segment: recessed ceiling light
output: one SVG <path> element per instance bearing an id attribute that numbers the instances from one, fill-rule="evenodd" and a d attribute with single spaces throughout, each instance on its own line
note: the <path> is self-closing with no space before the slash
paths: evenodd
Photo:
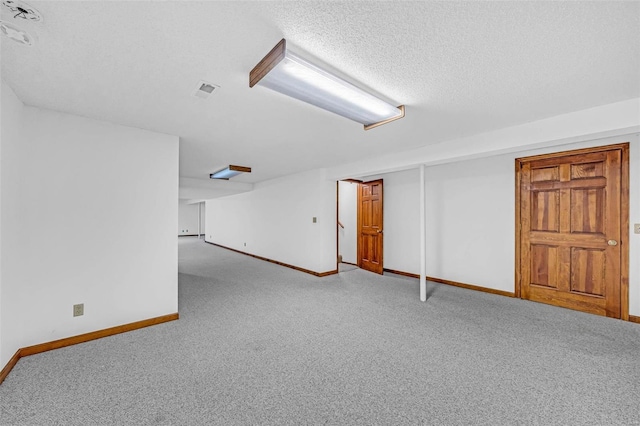
<path id="1" fill-rule="evenodd" d="M 23 45 L 32 46 L 34 41 L 33 37 L 25 31 L 6 21 L 0 21 L 0 32 L 5 36 Z"/>
<path id="2" fill-rule="evenodd" d="M 42 15 L 37 10 L 26 3 L 20 0 L 2 0 L 1 5 L 12 13 L 14 18 L 20 18 L 26 20 L 38 22 L 42 21 Z"/>
<path id="3" fill-rule="evenodd" d="M 193 96 L 206 99 L 216 90 L 221 87 L 204 81 L 200 81 L 197 86 L 195 91 L 193 92 Z"/>

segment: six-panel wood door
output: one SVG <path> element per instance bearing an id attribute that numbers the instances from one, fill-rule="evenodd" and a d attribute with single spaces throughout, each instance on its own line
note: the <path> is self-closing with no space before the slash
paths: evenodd
<path id="1" fill-rule="evenodd" d="M 622 189 L 622 148 L 596 152 L 590 152 L 564 156 L 520 161 L 520 262 L 521 298 L 617 318 L 621 318 L 621 249 L 627 242 L 621 230 Z"/>
<path id="2" fill-rule="evenodd" d="M 383 180 L 377 180 L 375 181 L 360 183 L 358 191 L 358 213 L 357 217 L 358 227 L 358 267 L 380 274 L 383 274 Z"/>

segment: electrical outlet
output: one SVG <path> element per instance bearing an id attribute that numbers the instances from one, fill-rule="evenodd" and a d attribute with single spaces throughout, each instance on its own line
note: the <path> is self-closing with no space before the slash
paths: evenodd
<path id="1" fill-rule="evenodd" d="M 74 317 L 81 316 L 84 314 L 84 305 L 83 303 L 81 304 L 77 304 L 73 305 L 73 315 Z"/>
<path id="2" fill-rule="evenodd" d="M 313 217 L 312 219 L 312 223 L 317 223 L 317 217 Z"/>
<path id="3" fill-rule="evenodd" d="M 245 248 L 246 246 L 246 241 L 244 244 Z"/>
<path id="4" fill-rule="evenodd" d="M 640 224 L 636 223 L 635 225 L 634 223 L 634 233 L 636 234 L 640 234 Z"/>

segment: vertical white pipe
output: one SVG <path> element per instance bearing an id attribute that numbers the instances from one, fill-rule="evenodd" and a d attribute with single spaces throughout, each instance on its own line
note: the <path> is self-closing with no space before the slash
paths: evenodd
<path id="1" fill-rule="evenodd" d="M 422 302 L 426 301 L 426 222 L 425 199 L 425 167 L 423 163 L 420 166 L 420 299 Z"/>

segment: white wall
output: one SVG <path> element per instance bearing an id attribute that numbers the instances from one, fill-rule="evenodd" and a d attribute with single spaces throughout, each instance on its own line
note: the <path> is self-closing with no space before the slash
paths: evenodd
<path id="1" fill-rule="evenodd" d="M 3 145 L 21 140 L 20 132 L 22 125 L 21 121 L 23 106 L 12 90 L 0 79 L 0 242 L 3 241 L 4 236 L 2 216 L 4 211 L 3 206 L 7 205 L 3 199 L 5 176 L 6 171 L 4 164 L 6 160 L 4 156 Z M 7 329 L 8 325 L 5 320 L 6 307 L 11 301 L 5 297 L 6 288 L 3 278 L 3 244 L 0 243 L 0 369 L 2 369 L 8 360 L 8 357 L 4 356 L 5 348 L 11 351 L 11 347 L 4 344 L 5 329 Z"/>
<path id="2" fill-rule="evenodd" d="M 366 177 L 365 181 L 383 179 L 383 260 L 384 268 L 407 272 L 412 272 L 419 267 L 419 173 L 417 169 Z M 357 264 L 357 184 L 339 181 L 339 216 L 341 221 L 345 226 L 344 232 L 339 232 L 340 240 L 340 246 L 345 261 Z M 349 253 L 354 260 L 347 260 L 344 253 Z"/>
<path id="3" fill-rule="evenodd" d="M 177 312 L 177 246 L 176 235 L 178 188 L 178 138 L 60 113 L 25 106 L 22 113 L 24 124 L 21 137 L 2 139 L 1 196 L 2 254 L 2 343 L 0 365 L 4 365 L 18 348 Z M 72 317 L 72 304 L 85 303 L 85 314 L 81 317 Z M 6 104 L 3 91 L 3 112 Z"/>
<path id="4" fill-rule="evenodd" d="M 427 140 L 423 141 L 424 145 L 417 148 L 360 160 L 356 162 L 338 165 L 327 170 L 328 177 L 335 180 L 394 172 L 416 168 L 421 164 L 432 165 L 519 152 L 527 150 L 551 148 L 557 146 L 636 133 L 640 132 L 640 97 L 569 113 L 510 127 L 448 141 L 435 142 Z"/>
<path id="5" fill-rule="evenodd" d="M 506 291 L 514 292 L 515 199 L 514 194 L 515 188 L 514 155 L 506 155 L 431 167 L 425 169 L 426 191 L 426 206 L 427 258 L 426 271 L 429 276 Z"/>
<path id="6" fill-rule="evenodd" d="M 364 176 L 383 178 L 385 182 L 385 267 L 418 274 L 419 260 L 413 260 L 413 247 L 419 245 L 418 221 L 414 227 L 401 225 L 399 217 L 403 208 L 417 216 L 419 207 L 410 207 L 414 204 L 400 195 L 396 198 L 404 201 L 392 211 L 388 200 L 396 193 L 414 194 L 417 201 L 419 184 L 395 190 L 390 182 L 406 170 L 414 169 L 421 164 L 426 164 L 427 246 L 427 275 L 508 291 L 514 290 L 514 164 L 514 158 L 540 153 L 553 152 L 628 141 L 632 142 L 631 153 L 630 223 L 640 223 L 640 148 L 638 144 L 638 133 L 640 129 L 640 97 L 627 100 L 454 140 L 431 144 L 427 140 L 422 147 L 340 165 L 328 169 L 327 176 L 336 179 Z M 630 239 L 630 315 L 640 315 L 640 236 L 633 234 Z M 492 190 L 482 195 L 486 187 Z"/>
<path id="7" fill-rule="evenodd" d="M 640 235 L 633 234 L 633 223 L 640 223 L 640 141 L 637 135 L 586 141 L 550 148 L 514 153 L 427 167 L 425 175 L 427 228 L 427 275 L 439 278 L 510 292 L 514 292 L 515 246 L 515 159 L 532 155 L 626 142 L 630 142 L 630 311 L 631 316 L 640 314 Z M 384 216 L 385 238 L 384 267 L 419 274 L 419 170 L 411 170 L 377 176 L 384 179 Z"/>
<path id="8" fill-rule="evenodd" d="M 178 235 L 198 235 L 199 213 L 199 203 L 189 204 L 184 200 L 180 200 L 178 211 Z"/>
<path id="9" fill-rule="evenodd" d="M 378 176 L 383 179 L 383 190 L 384 250 L 383 258 L 384 268 L 400 271 L 415 273 L 419 273 L 420 250 L 419 227 L 419 170 L 415 169 Z"/>
<path id="10" fill-rule="evenodd" d="M 324 170 L 314 170 L 256 184 L 254 190 L 250 192 L 206 201 L 206 241 L 317 272 L 332 271 L 336 269 L 336 182 L 327 180 Z M 317 223 L 312 222 L 313 217 L 317 217 Z"/>
<path id="11" fill-rule="evenodd" d="M 338 181 L 339 186 L 338 191 L 339 195 L 338 208 L 338 218 L 344 228 L 338 227 L 339 253 L 342 257 L 343 262 L 357 264 L 357 194 L 358 184 L 353 182 Z"/>
<path id="12" fill-rule="evenodd" d="M 199 203 L 200 215 L 200 231 L 201 235 L 207 234 L 206 233 L 206 204 L 204 201 Z"/>
<path id="13" fill-rule="evenodd" d="M 420 250 L 419 227 L 419 169 L 410 169 L 397 172 L 368 176 L 362 178 L 365 182 L 383 179 L 383 268 L 404 272 L 419 273 L 419 254 Z"/>

